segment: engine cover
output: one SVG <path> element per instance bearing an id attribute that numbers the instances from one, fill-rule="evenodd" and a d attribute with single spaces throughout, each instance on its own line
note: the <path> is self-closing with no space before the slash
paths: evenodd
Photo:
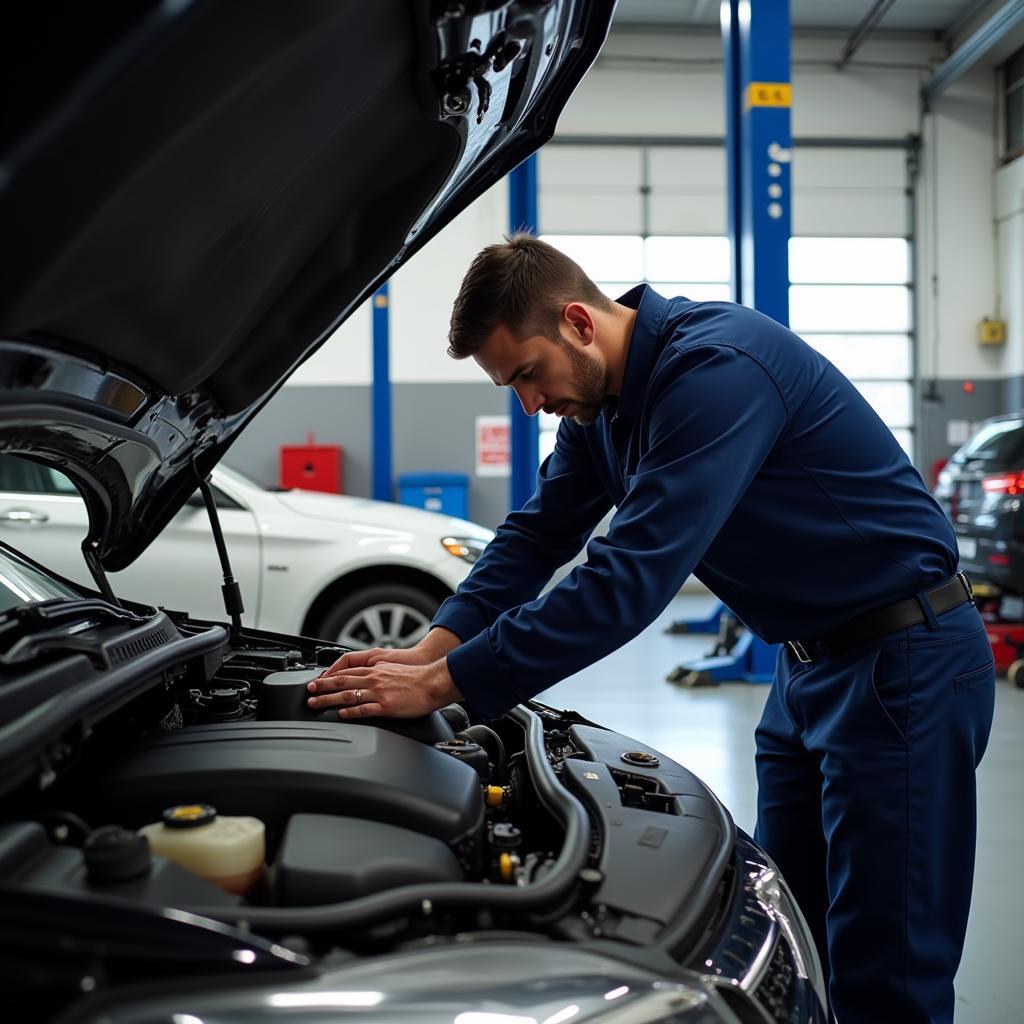
<path id="1" fill-rule="evenodd" d="M 239 722 L 188 728 L 123 748 L 98 765 L 90 820 L 136 827 L 158 819 L 164 807 L 184 803 L 210 803 L 224 815 L 251 815 L 262 819 L 271 831 L 280 832 L 291 814 L 304 813 L 341 815 L 394 824 L 452 843 L 475 831 L 483 821 L 483 801 L 479 777 L 471 767 L 413 739 L 370 726 L 344 723 Z"/>

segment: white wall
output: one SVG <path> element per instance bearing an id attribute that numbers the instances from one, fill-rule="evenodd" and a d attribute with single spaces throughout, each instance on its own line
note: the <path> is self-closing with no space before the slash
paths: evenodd
<path id="1" fill-rule="evenodd" d="M 834 66 L 842 42 L 835 38 L 794 39 L 793 50 L 794 136 L 903 137 L 923 130 L 925 143 L 918 214 L 921 293 L 919 297 L 920 365 L 923 377 L 993 377 L 1022 371 L 1024 347 L 1019 340 L 1005 352 L 981 350 L 975 340 L 977 321 L 996 312 L 996 247 L 994 241 L 994 83 L 992 71 L 977 71 L 959 81 L 921 124 L 919 86 L 944 55 L 939 43 L 871 40 L 841 73 Z M 725 128 L 720 42 L 715 37 L 630 33 L 613 37 L 561 116 L 558 134 L 723 136 Z M 478 249 L 498 239 L 507 226 L 506 191 L 499 185 L 473 205 L 399 271 L 391 284 L 392 377 L 397 381 L 480 381 L 473 362 L 456 363 L 445 355 L 448 315 L 463 272 Z M 900 154 L 805 150 L 794 162 L 795 231 L 828 235 L 842 224 L 903 232 L 905 208 Z M 541 230 L 554 231 L 633 232 L 640 219 L 639 166 L 636 151 L 549 149 L 541 155 Z M 651 151 L 651 230 L 664 232 L 725 233 L 724 156 L 714 149 Z M 370 315 L 361 309 L 296 376 L 292 384 L 367 384 L 370 379 Z"/>
<path id="2" fill-rule="evenodd" d="M 983 317 L 996 315 L 996 253 L 994 237 L 995 81 L 992 70 L 979 69 L 964 76 L 936 101 L 934 112 L 924 120 L 922 185 L 919 206 L 920 304 L 920 368 L 922 377 L 982 379 L 1005 376 L 1005 355 L 1000 349 L 984 348 L 977 343 L 977 327 Z"/>
<path id="3" fill-rule="evenodd" d="M 391 377 L 396 382 L 488 381 L 473 360 L 453 360 L 446 353 L 450 313 L 465 271 L 481 247 L 499 240 L 508 227 L 508 185 L 503 180 L 483 195 L 400 269 L 391 282 Z"/>
<path id="4" fill-rule="evenodd" d="M 390 282 L 390 375 L 393 382 L 425 382 L 480 381 L 484 379 L 473 360 L 456 361 L 446 355 L 449 315 L 464 272 L 480 247 L 499 240 L 507 225 L 508 190 L 505 180 L 490 189 L 398 270 Z M 287 386 L 337 385 L 366 386 L 372 382 L 372 319 L 369 301 L 359 308 L 292 377 Z"/>

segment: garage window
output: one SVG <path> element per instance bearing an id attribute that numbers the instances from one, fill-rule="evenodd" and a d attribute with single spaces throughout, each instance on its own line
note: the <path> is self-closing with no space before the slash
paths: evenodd
<path id="1" fill-rule="evenodd" d="M 792 328 L 840 369 L 863 394 L 911 457 L 913 436 L 910 253 L 907 240 L 893 237 L 798 237 L 790 240 L 790 317 Z M 666 296 L 683 295 L 696 300 L 729 300 L 730 264 L 728 238 L 719 236 L 562 235 L 541 236 L 574 259 L 605 293 L 614 299 L 642 280 Z M 541 413 L 540 454 L 542 461 L 553 448 L 558 418 Z"/>
<path id="2" fill-rule="evenodd" d="M 911 457 L 913 433 L 910 250 L 907 240 L 893 237 L 827 238 L 794 237 L 790 242 L 790 320 L 793 330 L 836 365 L 862 393 Z"/>

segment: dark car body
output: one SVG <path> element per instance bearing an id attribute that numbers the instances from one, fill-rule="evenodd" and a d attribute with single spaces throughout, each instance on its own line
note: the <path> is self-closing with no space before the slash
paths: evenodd
<path id="1" fill-rule="evenodd" d="M 487 724 L 456 704 L 422 719 L 344 722 L 306 707 L 306 683 L 343 650 L 321 640 L 242 629 L 227 581 L 229 625 L 119 600 L 105 574 L 131 564 L 189 498 L 241 430 L 286 378 L 371 291 L 466 205 L 542 143 L 607 33 L 612 3 L 575 0 L 401 0 L 289 3 L 164 0 L 5 12 L 5 80 L 25 97 L 0 138 L 0 217 L 6 261 L 0 280 L 0 449 L 63 471 L 84 495 L 91 524 L 82 550 L 97 587 L 87 592 L 0 544 L 0 975 L 11 1019 L 176 1024 L 347 1019 L 475 1024 L 824 1022 L 822 975 L 806 924 L 776 869 L 698 777 L 656 751 L 574 714 L 531 702 Z M 265 829 L 265 874 L 238 894 L 150 848 L 136 831 L 182 805 L 212 821 L 207 804 L 222 817 L 257 817 Z"/>
<path id="2" fill-rule="evenodd" d="M 934 494 L 952 521 L 957 538 L 961 567 L 967 572 L 980 596 L 1000 596 L 1019 597 L 1024 595 L 1024 461 L 1024 415 L 1009 414 L 986 420 L 970 439 L 955 452 L 939 474 Z"/>

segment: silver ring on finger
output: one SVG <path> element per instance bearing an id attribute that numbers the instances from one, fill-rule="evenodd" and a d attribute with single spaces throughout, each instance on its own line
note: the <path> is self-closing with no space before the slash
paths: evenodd
<path id="1" fill-rule="evenodd" d="M 362 703 L 361 693 L 363 692 L 358 687 L 355 691 L 355 701 L 357 705 Z"/>

